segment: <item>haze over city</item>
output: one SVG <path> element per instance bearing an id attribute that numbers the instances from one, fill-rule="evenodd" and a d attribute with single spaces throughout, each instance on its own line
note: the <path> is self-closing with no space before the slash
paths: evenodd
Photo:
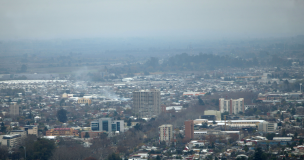
<path id="1" fill-rule="evenodd" d="M 1 21 L 0 35 L 1 39 L 8 39 L 12 40 L 25 39 L 54 39 L 61 38 L 65 39 L 70 38 L 130 38 L 134 37 L 147 38 L 180 38 L 209 39 L 234 38 L 256 38 L 279 37 L 294 36 L 303 33 L 304 23 L 304 1 L 298 0 L 284 1 L 286 0 L 252 1 L 233 0 L 231 1 L 209 1 L 195 0 L 190 2 L 181 0 L 154 1 L 144 0 L 114 0 L 116 1 L 105 0 L 101 1 L 93 0 L 89 2 L 77 0 L 59 1 L 36 1 L 32 0 L 26 1 L 19 0 L 15 1 L 0 1 L 0 23 Z"/>
<path id="2" fill-rule="evenodd" d="M 304 71 L 304 0 L 298 0 L 159 0 L 96 0 L 84 1 L 78 0 L 54 1 L 16 0 L 12 1 L 0 0 L 0 159 L 7 160 L 170 160 L 176 159 L 223 160 L 287 160 L 304 158 L 304 100 L 303 95 Z"/>

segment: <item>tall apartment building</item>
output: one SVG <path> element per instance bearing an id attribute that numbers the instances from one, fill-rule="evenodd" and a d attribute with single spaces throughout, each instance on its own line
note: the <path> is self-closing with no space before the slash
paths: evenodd
<path id="1" fill-rule="evenodd" d="M 20 106 L 16 104 L 12 105 L 10 105 L 9 110 L 10 115 L 13 116 L 19 116 L 21 114 L 21 110 L 22 111 Z"/>
<path id="2" fill-rule="evenodd" d="M 145 118 L 149 118 L 153 116 L 158 115 L 161 113 L 160 100 L 160 91 L 155 89 L 150 89 L 152 90 L 148 90 L 134 91 L 133 94 L 133 110 L 136 115 L 140 118 L 147 117 Z"/>
<path id="3" fill-rule="evenodd" d="M 106 132 L 110 134 L 113 132 L 119 131 L 120 132 L 124 132 L 124 120 L 115 120 L 112 118 L 101 118 L 97 120 L 91 122 L 90 126 L 92 131 L 102 131 Z"/>
<path id="4" fill-rule="evenodd" d="M 185 138 L 188 139 L 193 139 L 194 137 L 194 124 L 193 120 L 189 120 L 184 122 L 185 128 Z"/>
<path id="5" fill-rule="evenodd" d="M 159 142 L 165 141 L 168 146 L 173 138 L 173 125 L 169 124 L 166 124 L 159 126 Z"/>
<path id="6" fill-rule="evenodd" d="M 234 99 L 229 99 L 227 100 L 223 98 L 220 98 L 219 101 L 219 110 L 221 113 L 228 112 L 230 113 L 228 114 L 238 114 L 239 112 L 243 112 L 244 114 L 245 110 L 244 103 L 244 98 Z"/>

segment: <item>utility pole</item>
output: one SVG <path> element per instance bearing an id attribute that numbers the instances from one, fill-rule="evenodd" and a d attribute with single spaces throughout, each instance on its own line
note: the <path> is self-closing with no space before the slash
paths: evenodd
<path id="1" fill-rule="evenodd" d="M 226 115 L 224 115 L 225 125 L 225 132 L 226 130 Z"/>
<path id="2" fill-rule="evenodd" d="M 302 83 L 300 83 L 300 93 L 302 93 L 301 88 Z"/>
<path id="3" fill-rule="evenodd" d="M 26 147 L 24 145 L 25 153 L 25 160 L 26 160 Z"/>

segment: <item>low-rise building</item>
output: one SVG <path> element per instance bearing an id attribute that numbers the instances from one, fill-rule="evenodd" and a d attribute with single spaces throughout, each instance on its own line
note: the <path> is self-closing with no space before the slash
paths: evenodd
<path id="1" fill-rule="evenodd" d="M 1 145 L 1 146 L 5 146 L 9 148 L 9 149 L 14 148 L 19 146 L 21 141 L 21 135 L 19 134 L 13 134 L 11 135 L 1 135 L 0 137 L 1 143 L 0 141 Z"/>
<path id="2" fill-rule="evenodd" d="M 211 116 L 215 116 L 215 119 L 214 120 L 221 120 L 221 112 L 216 110 L 205 110 L 204 112 L 204 116 L 209 116 L 207 115 Z M 201 117 L 201 119 L 206 119 L 202 117 Z M 214 119 L 207 119 L 209 120 L 213 120 Z"/>
<path id="3" fill-rule="evenodd" d="M 78 130 L 75 130 L 71 128 L 53 128 L 55 129 L 51 129 L 47 131 L 46 132 L 46 136 L 79 136 Z"/>
<path id="4" fill-rule="evenodd" d="M 35 125 L 25 125 L 24 127 L 20 127 L 27 132 L 27 135 L 36 135 L 38 138 L 38 127 Z"/>
<path id="5" fill-rule="evenodd" d="M 277 128 L 277 123 L 272 123 L 264 121 L 265 122 L 260 123 L 258 127 L 259 131 L 266 132 L 267 133 L 271 132 L 275 132 Z"/>
<path id="6" fill-rule="evenodd" d="M 292 141 L 292 137 L 273 137 L 273 140 L 276 141 Z"/>
<path id="7" fill-rule="evenodd" d="M 102 134 L 105 134 L 105 132 L 101 131 L 83 131 L 85 132 L 81 132 L 81 138 L 85 138 L 86 134 L 90 135 L 89 136 L 89 138 L 94 138 L 98 137 Z"/>
<path id="8" fill-rule="evenodd" d="M 91 130 L 94 131 L 103 131 L 109 133 L 109 134 L 116 133 L 116 131 L 120 132 L 124 132 L 124 120 L 115 120 L 112 118 L 100 118 L 100 119 L 92 121 L 90 125 L 91 125 Z"/>
<path id="9" fill-rule="evenodd" d="M 22 138 L 27 136 L 27 132 L 24 130 L 12 130 L 11 132 L 10 130 L 10 135 L 20 134 Z"/>
<path id="10" fill-rule="evenodd" d="M 90 105 L 92 103 L 91 100 L 92 99 L 86 98 L 78 98 L 77 102 L 79 103 L 77 104 L 86 104 Z"/>

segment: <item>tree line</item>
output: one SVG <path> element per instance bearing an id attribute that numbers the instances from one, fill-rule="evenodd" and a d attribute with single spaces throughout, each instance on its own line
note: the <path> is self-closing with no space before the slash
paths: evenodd
<path id="1" fill-rule="evenodd" d="M 197 55 L 190 55 L 186 53 L 181 53 L 163 60 L 159 60 L 159 59 L 155 57 L 151 57 L 144 63 L 140 64 L 140 63 L 124 65 L 123 67 L 113 67 L 109 69 L 109 71 L 117 74 L 132 73 L 146 73 L 153 72 L 176 71 L 192 71 L 211 70 L 230 67 L 233 68 L 239 68 L 262 67 L 286 67 L 291 66 L 293 61 L 274 55 L 267 59 L 263 58 L 256 58 L 256 57 L 249 59 L 245 59 L 238 57 L 234 57 L 227 55 L 221 55 L 209 54 L 201 53 Z M 298 64 L 303 65 L 303 61 Z"/>

